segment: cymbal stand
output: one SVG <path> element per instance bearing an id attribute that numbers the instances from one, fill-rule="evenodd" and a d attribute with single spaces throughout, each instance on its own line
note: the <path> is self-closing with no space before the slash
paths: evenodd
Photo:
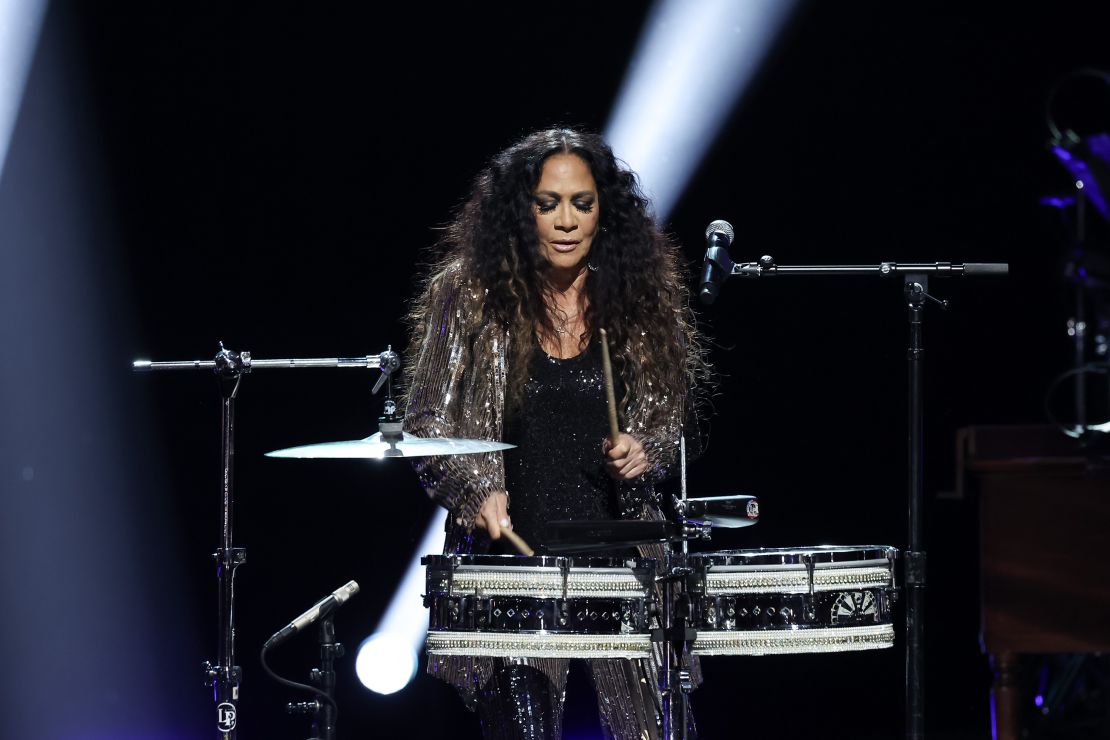
<path id="1" fill-rule="evenodd" d="M 180 361 L 156 362 L 141 360 L 132 362 L 132 370 L 138 372 L 173 370 L 212 370 L 218 379 L 221 397 L 221 523 L 220 546 L 213 555 L 217 563 L 217 577 L 219 585 L 218 608 L 218 650 L 216 665 L 207 660 L 204 664 L 206 685 L 212 687 L 217 708 L 217 733 L 221 740 L 234 740 L 237 736 L 237 721 L 241 667 L 234 665 L 234 572 L 246 560 L 246 549 L 233 546 L 234 487 L 233 483 L 235 401 L 243 375 L 256 368 L 357 367 L 377 369 L 387 376 L 399 367 L 399 358 L 390 348 L 376 357 L 254 360 L 249 352 L 231 352 L 220 342 L 220 349 L 212 361 Z M 374 391 L 383 383 L 380 377 Z"/>
<path id="2" fill-rule="evenodd" d="M 1075 315 L 1068 322 L 1068 334 L 1072 337 L 1074 344 L 1074 368 L 1083 368 L 1086 364 L 1086 348 L 1088 324 L 1086 313 L 1086 269 L 1083 263 L 1085 249 L 1086 193 L 1081 185 L 1081 181 L 1077 181 L 1076 194 L 1076 235 L 1072 258 L 1067 267 L 1066 273 L 1074 283 L 1075 305 Z M 1076 432 L 1083 443 L 1089 442 L 1088 432 L 1086 385 L 1087 381 L 1086 374 L 1081 372 L 1076 374 L 1075 396 Z"/>
<path id="3" fill-rule="evenodd" d="M 1075 420 L 1072 426 L 1060 425 L 1065 435 L 1077 439 L 1080 446 L 1093 461 L 1100 455 L 1100 443 L 1104 442 L 1106 429 L 1102 423 L 1091 423 L 1088 399 L 1088 377 L 1098 373 L 1099 354 L 1106 360 L 1104 342 L 1106 317 L 1095 297 L 1096 290 L 1105 290 L 1108 284 L 1091 274 L 1086 263 L 1086 231 L 1088 195 L 1082 179 L 1075 179 L 1075 220 L 1072 230 L 1074 235 L 1069 257 L 1064 267 L 1064 278 L 1072 284 L 1074 313 L 1066 322 L 1067 333 L 1073 344 L 1073 365 L 1065 374 L 1057 378 L 1056 383 L 1069 376 L 1075 380 L 1073 401 Z M 1095 361 L 1089 358 L 1089 344 L 1093 337 L 1095 343 L 1094 347 Z"/>
<path id="4" fill-rule="evenodd" d="M 926 300 L 930 300 L 947 309 L 948 303 L 928 294 L 928 277 L 991 275 L 1008 274 L 1007 263 L 909 263 L 883 262 L 877 265 L 830 265 L 778 266 L 770 255 L 752 263 L 733 263 L 724 248 L 713 247 L 707 250 L 706 261 L 714 264 L 724 276 L 737 275 L 744 277 L 873 275 L 883 277 L 902 275 L 910 326 L 910 345 L 908 351 L 908 523 L 908 547 L 905 552 L 904 581 L 907 590 L 906 627 L 906 737 L 910 740 L 924 740 L 924 700 L 922 674 L 924 662 L 924 634 L 925 554 L 923 550 L 921 515 L 924 484 L 923 455 L 923 429 L 922 370 L 923 363 L 922 322 Z"/>

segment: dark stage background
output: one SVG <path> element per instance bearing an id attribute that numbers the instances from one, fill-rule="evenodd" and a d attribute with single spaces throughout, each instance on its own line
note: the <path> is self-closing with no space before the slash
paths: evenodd
<path id="1" fill-rule="evenodd" d="M 66 611 L 54 630 L 73 629 L 108 601 L 142 621 L 145 629 L 101 644 L 118 670 L 86 665 L 49 702 L 123 727 L 71 737 L 214 737 L 213 705 L 200 664 L 217 656 L 217 581 L 210 557 L 219 537 L 219 401 L 214 380 L 202 373 L 130 374 L 131 360 L 212 359 L 220 342 L 258 358 L 360 356 L 406 345 L 401 321 L 421 257 L 488 156 L 532 128 L 566 122 L 603 130 L 647 14 L 644 3 L 174 3 L 51 4 L 0 193 L 21 199 L 3 212 L 23 219 L 32 193 L 45 200 L 33 211 L 47 236 L 71 218 L 65 197 L 85 198 L 81 283 L 105 296 L 94 369 L 114 399 L 38 421 L 38 470 L 67 465 L 67 452 L 102 434 L 114 452 L 110 475 L 81 474 L 75 491 L 131 522 L 127 571 L 85 573 L 95 588 L 82 601 L 48 606 Z M 932 292 L 952 302 L 948 313 L 929 305 L 925 326 L 927 611 L 926 720 L 930 738 L 982 738 L 989 734 L 989 667 L 978 646 L 976 520 L 972 503 L 955 497 L 955 430 L 970 424 L 1041 423 L 1046 387 L 1070 362 L 1066 229 L 1040 197 L 1068 190 L 1070 179 L 1046 148 L 1045 99 L 1054 82 L 1076 67 L 1110 67 L 1106 5 L 1094 3 L 805 3 L 799 7 L 665 223 L 683 244 L 693 287 L 709 221 L 723 218 L 735 225 L 734 260 L 773 255 L 780 264 L 875 263 L 882 261 L 1008 261 L 1008 278 L 933 280 Z M 721 379 L 708 450 L 688 469 L 690 495 L 757 494 L 763 511 L 758 527 L 720 532 L 705 549 L 906 543 L 906 314 L 899 282 L 843 278 L 728 282 L 713 307 L 697 305 Z M 354 648 L 376 625 L 433 511 L 406 463 L 268 459 L 263 452 L 299 444 L 359 438 L 376 431 L 375 374 L 356 370 L 257 371 L 244 380 L 237 404 L 235 541 L 248 552 L 236 580 L 237 662 L 243 667 L 240 738 L 308 737 L 308 721 L 285 716 L 284 702 L 305 698 L 269 680 L 257 660 L 262 641 L 318 599 L 351 578 L 363 588 L 336 616 L 337 632 L 351 652 L 337 664 L 340 737 L 479 737 L 478 723 L 447 687 L 422 674 L 400 693 L 382 697 L 361 688 L 354 674 Z M 846 655 L 708 659 L 693 704 L 704 737 L 893 738 L 903 734 L 904 649 L 900 611 L 894 650 Z M 574 670 L 568 695 L 567 738 L 594 737 L 597 716 L 582 673 Z M 318 660 L 311 630 L 273 653 L 273 668 L 301 682 Z M 47 152 L 69 164 L 65 193 L 33 176 L 34 157 Z M 63 125 L 41 125 L 54 106 L 42 92 L 53 81 L 65 90 Z M 85 531 L 71 568 L 114 535 Z M 708 27 L 701 42 L 707 60 L 727 37 Z M 38 337 L 54 357 L 67 339 Z M 1092 240 L 1105 231 L 1092 212 Z"/>

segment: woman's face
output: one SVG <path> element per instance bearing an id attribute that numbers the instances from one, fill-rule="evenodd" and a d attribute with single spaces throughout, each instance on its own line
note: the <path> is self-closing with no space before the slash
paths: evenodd
<path id="1" fill-rule="evenodd" d="M 585 266 L 592 242 L 599 227 L 599 204 L 595 180 L 586 162 L 576 155 L 559 153 L 549 157 L 544 163 L 539 181 L 533 193 L 534 201 L 533 209 L 541 253 L 555 270 L 576 272 Z"/>

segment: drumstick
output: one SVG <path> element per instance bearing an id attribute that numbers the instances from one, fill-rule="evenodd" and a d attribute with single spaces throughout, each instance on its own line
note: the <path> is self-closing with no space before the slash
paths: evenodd
<path id="1" fill-rule="evenodd" d="M 612 372 L 606 329 L 600 327 L 601 347 L 602 351 L 603 371 L 607 400 L 611 445 L 616 446 L 619 435 L 619 430 Z"/>
<path id="2" fill-rule="evenodd" d="M 510 529 L 501 528 L 501 534 L 507 538 L 517 549 L 520 552 L 525 555 L 530 556 L 534 555 L 534 550 L 518 535 Z"/>

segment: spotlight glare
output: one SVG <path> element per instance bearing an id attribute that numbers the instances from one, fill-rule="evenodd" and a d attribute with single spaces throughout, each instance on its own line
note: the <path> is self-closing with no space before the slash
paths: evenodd
<path id="1" fill-rule="evenodd" d="M 22 97 L 24 87 L 33 56 L 46 6 L 46 0 L 0 0 L 0 176 L 2 176 L 7 151 Z"/>
<path id="2" fill-rule="evenodd" d="M 652 11 L 607 128 L 607 137 L 617 154 L 639 174 L 644 190 L 654 201 L 657 219 L 665 219 L 732 108 L 753 76 L 793 8 L 796 0 L 704 0 L 694 3 L 677 0 L 660 0 Z"/>
<path id="3" fill-rule="evenodd" d="M 427 632 L 428 614 L 422 598 L 425 588 L 425 572 L 420 560 L 424 555 L 442 553 L 444 543 L 443 510 L 436 509 L 422 539 L 376 631 L 361 644 L 356 659 L 356 672 L 361 682 L 369 689 L 381 694 L 395 693 L 405 687 L 415 675 L 418 656 L 422 649 Z"/>
<path id="4" fill-rule="evenodd" d="M 363 685 L 372 691 L 385 695 L 394 693 L 405 687 L 415 675 L 417 668 L 417 657 L 407 636 L 385 633 L 377 633 L 363 641 L 358 650 L 355 665 L 356 674 Z"/>

